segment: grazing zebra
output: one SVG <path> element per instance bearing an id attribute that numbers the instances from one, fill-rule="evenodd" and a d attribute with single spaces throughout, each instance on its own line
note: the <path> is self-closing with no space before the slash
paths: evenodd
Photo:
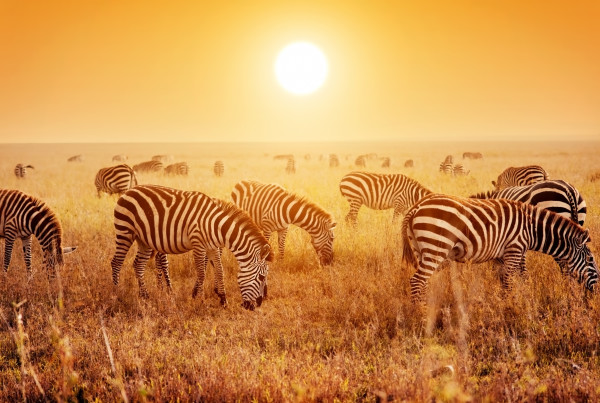
<path id="1" fill-rule="evenodd" d="M 432 192 L 424 187 L 416 181 L 402 174 L 381 174 L 355 171 L 348 174 L 342 178 L 339 185 L 342 196 L 346 198 L 350 204 L 350 209 L 345 219 L 352 224 L 356 225 L 358 211 L 363 204 L 370 208 L 380 210 L 392 208 L 394 209 L 393 219 L 395 219 L 422 198 Z"/>
<path id="2" fill-rule="evenodd" d="M 24 165 L 19 163 L 15 166 L 14 173 L 17 178 L 25 178 L 27 175 L 27 169 L 33 169 L 35 168 L 31 165 L 24 166 Z"/>
<path id="3" fill-rule="evenodd" d="M 82 155 L 76 155 L 71 157 L 66 161 L 71 162 L 82 162 L 83 160 L 83 159 Z"/>
<path id="4" fill-rule="evenodd" d="M 295 163 L 295 159 L 292 157 L 287 160 L 286 169 L 286 173 L 289 174 L 295 174 L 296 172 Z"/>
<path id="5" fill-rule="evenodd" d="M 264 184 L 259 182 L 243 180 L 235 185 L 231 195 L 233 202 L 249 214 L 268 240 L 273 231 L 278 233 L 279 256 L 283 258 L 286 237 L 289 225 L 294 225 L 303 229 L 311 236 L 312 244 L 322 265 L 330 265 L 333 260 L 333 251 L 332 246 L 334 237 L 333 230 L 336 224 L 332 216 L 317 205 L 307 200 L 289 192 L 277 184 Z"/>
<path id="6" fill-rule="evenodd" d="M 495 186 L 496 190 L 501 190 L 507 187 L 516 186 L 524 186 L 547 180 L 549 179 L 546 171 L 541 166 L 533 165 L 518 167 L 510 167 L 503 171 L 498 177 L 496 181 L 492 181 L 493 186 Z"/>
<path id="7" fill-rule="evenodd" d="M 189 173 L 189 167 L 187 163 L 188 162 L 179 162 L 177 163 L 171 164 L 165 167 L 165 174 L 174 175 L 178 175 L 187 176 Z"/>
<path id="8" fill-rule="evenodd" d="M 118 154 L 120 155 L 115 155 L 112 157 L 112 161 L 123 162 L 127 161 L 128 160 L 128 156 L 123 154 Z"/>
<path id="9" fill-rule="evenodd" d="M 171 155 L 166 155 L 162 154 L 164 155 L 155 155 L 151 157 L 152 162 L 153 161 L 157 161 L 165 163 L 168 163 L 174 160 L 174 157 Z"/>
<path id="10" fill-rule="evenodd" d="M 109 194 L 114 194 L 116 193 L 120 195 L 129 189 L 138 185 L 136 174 L 132 168 L 125 164 L 114 166 L 101 169 L 96 173 L 95 184 L 97 191 L 97 196 L 100 197 L 102 192 Z"/>
<path id="11" fill-rule="evenodd" d="M 445 174 L 452 174 L 453 172 L 453 156 L 451 155 L 447 155 L 444 161 L 440 164 L 439 171 Z"/>
<path id="12" fill-rule="evenodd" d="M 576 188 L 567 182 L 560 180 L 551 180 L 536 183 L 528 186 L 509 187 L 499 191 L 489 191 L 485 193 L 480 193 L 470 196 L 470 198 L 483 199 L 506 199 L 518 201 L 526 203 L 552 211 L 584 226 L 587 210 L 586 202 Z"/>
<path id="13" fill-rule="evenodd" d="M 483 157 L 482 153 L 478 152 L 464 152 L 463 155 L 463 159 L 468 159 L 466 158 L 473 159 L 482 159 Z"/>
<path id="14" fill-rule="evenodd" d="M 151 161 L 147 161 L 137 164 L 133 166 L 133 170 L 136 172 L 159 172 L 163 170 L 163 163 L 160 161 L 153 160 Z"/>
<path id="15" fill-rule="evenodd" d="M 0 194 L 0 237 L 5 239 L 4 256 L 4 272 L 7 272 L 11 259 L 14 243 L 17 238 L 21 239 L 26 268 L 29 278 L 32 274 L 31 267 L 31 239 L 32 235 L 36 237 L 43 251 L 43 261 L 49 278 L 55 276 L 57 267 L 63 266 L 63 255 L 74 251 L 77 247 L 62 247 L 62 230 L 59 220 L 49 206 L 39 199 L 16 190 L 1 189 Z"/>
<path id="16" fill-rule="evenodd" d="M 413 168 L 414 166 L 414 161 L 411 159 L 409 159 L 405 161 L 404 166 L 406 168 Z"/>
<path id="17" fill-rule="evenodd" d="M 217 273 L 223 272 L 220 262 L 220 248 L 225 247 L 230 249 L 240 265 L 238 281 L 243 301 L 242 306 L 251 310 L 261 305 L 268 267 L 267 261 L 271 260 L 270 247 L 267 240 L 248 215 L 232 203 L 215 200 L 200 192 L 184 191 L 160 186 L 142 185 L 126 191 L 118 200 L 114 212 L 114 223 L 116 234 L 116 251 L 111 261 L 113 282 L 116 286 L 119 281 L 119 273 L 126 255 L 135 240 L 138 244 L 138 250 L 134 262 L 134 267 L 140 290 L 140 296 L 147 298 L 148 294 L 143 277 L 146 263 L 154 253 L 159 262 L 164 262 L 159 269 L 165 276 L 168 286 L 170 282 L 166 268 L 166 254 L 179 254 L 192 251 L 197 272 L 197 279 L 193 293 L 194 297 L 202 290 L 207 260 L 211 260 L 218 265 Z M 224 282 L 221 274 L 215 290 L 221 299 L 221 304 L 226 305 Z"/>
<path id="18" fill-rule="evenodd" d="M 366 159 L 365 155 L 359 155 L 355 160 L 355 165 L 358 167 L 362 167 L 362 168 L 366 167 Z"/>
<path id="19" fill-rule="evenodd" d="M 276 155 L 272 158 L 275 160 L 289 160 L 290 158 L 292 159 L 295 157 L 291 154 L 278 154 L 280 155 Z"/>
<path id="20" fill-rule="evenodd" d="M 214 174 L 218 177 L 220 177 L 224 175 L 224 162 L 219 160 L 214 163 L 213 170 Z"/>
<path id="21" fill-rule="evenodd" d="M 402 227 L 403 241 L 403 260 L 418 269 L 410 280 L 412 301 L 422 300 L 427 281 L 444 260 L 480 263 L 500 258 L 504 264 L 501 277 L 504 288 L 510 288 L 511 275 L 518 270 L 525 270 L 525 253 L 529 250 L 545 253 L 564 263 L 570 273 L 578 278 L 591 291 L 598 280 L 598 268 L 587 245 L 590 240 L 588 231 L 569 219 L 550 211 L 524 203 L 503 199 L 473 199 L 434 194 L 420 200 L 405 216 Z"/>
<path id="22" fill-rule="evenodd" d="M 469 174 L 470 172 L 471 171 L 467 171 L 465 167 L 461 164 L 457 164 L 452 168 L 452 172 L 454 176 L 464 176 Z"/>
<path id="23" fill-rule="evenodd" d="M 329 167 L 331 168 L 335 168 L 339 166 L 339 159 L 337 154 L 329 154 Z"/>
<path id="24" fill-rule="evenodd" d="M 381 165 L 382 168 L 389 168 L 390 166 L 390 158 L 388 157 L 383 157 L 383 161 Z"/>

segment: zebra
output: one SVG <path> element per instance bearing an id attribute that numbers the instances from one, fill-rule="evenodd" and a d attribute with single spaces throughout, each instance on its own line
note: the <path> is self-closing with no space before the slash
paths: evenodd
<path id="1" fill-rule="evenodd" d="M 83 160 L 83 159 L 82 155 L 76 155 L 67 159 L 68 162 L 82 162 Z"/>
<path id="2" fill-rule="evenodd" d="M 117 193 L 120 195 L 131 188 L 137 186 L 137 177 L 135 172 L 129 165 L 124 164 L 114 166 L 100 169 L 97 173 L 95 179 L 95 186 L 97 190 L 97 196 L 100 197 L 102 192 L 109 194 L 113 194 Z"/>
<path id="3" fill-rule="evenodd" d="M 358 167 L 362 167 L 362 168 L 366 167 L 366 159 L 365 155 L 359 155 L 355 160 L 355 165 Z"/>
<path id="4" fill-rule="evenodd" d="M 440 163 L 439 171 L 445 174 L 452 174 L 453 172 L 453 156 L 451 155 L 447 155 L 445 159 L 442 163 Z"/>
<path id="5" fill-rule="evenodd" d="M 572 220 L 582 226 L 584 225 L 587 212 L 587 207 L 585 201 L 579 192 L 573 185 L 561 180 L 549 180 L 525 186 L 509 187 L 499 191 L 489 191 L 485 193 L 480 193 L 470 196 L 470 198 L 483 199 L 506 199 L 519 201 L 552 211 Z"/>
<path id="6" fill-rule="evenodd" d="M 331 168 L 335 168 L 339 166 L 339 159 L 337 154 L 329 154 L 329 167 Z"/>
<path id="7" fill-rule="evenodd" d="M 163 170 L 163 164 L 161 161 L 151 160 L 152 161 L 147 161 L 137 164 L 133 166 L 133 170 L 136 172 L 159 172 Z"/>
<path id="8" fill-rule="evenodd" d="M 384 168 L 389 168 L 390 166 L 390 158 L 388 157 L 383 157 L 381 167 Z"/>
<path id="9" fill-rule="evenodd" d="M 274 160 L 289 160 L 290 158 L 292 159 L 295 157 L 291 154 L 278 154 L 273 157 Z"/>
<path id="10" fill-rule="evenodd" d="M 465 167 L 461 164 L 457 164 L 452 168 L 452 172 L 454 176 L 464 176 L 469 174 L 470 172 L 471 171 L 467 171 Z"/>
<path id="11" fill-rule="evenodd" d="M 233 202 L 249 214 L 268 239 L 274 231 L 278 233 L 279 256 L 283 257 L 286 237 L 289 225 L 295 225 L 306 231 L 311 237 L 312 244 L 319 258 L 320 263 L 324 266 L 332 264 L 333 260 L 333 250 L 334 230 L 336 223 L 331 215 L 317 205 L 288 191 L 277 184 L 265 184 L 255 181 L 242 180 L 236 184 L 231 194 Z"/>
<path id="12" fill-rule="evenodd" d="M 447 259 L 463 263 L 469 261 L 480 263 L 500 258 L 503 263 L 501 278 L 503 287 L 510 289 L 513 272 L 525 270 L 525 253 L 529 250 L 545 253 L 564 263 L 570 274 L 577 277 L 591 292 L 598 279 L 598 268 L 591 253 L 586 244 L 590 241 L 589 232 L 578 224 L 556 213 L 521 202 L 503 199 L 475 199 L 433 194 L 424 198 L 409 210 L 402 223 L 403 248 L 403 261 L 418 269 L 410 279 L 411 295 L 414 302 L 422 301 L 428 278 Z"/>
<path id="13" fill-rule="evenodd" d="M 113 163 L 115 161 L 120 162 L 124 162 L 128 160 L 128 156 L 123 154 L 113 155 L 112 159 Z"/>
<path id="14" fill-rule="evenodd" d="M 419 200 L 432 192 L 424 187 L 416 181 L 402 174 L 381 174 L 356 171 L 348 174 L 342 178 L 339 185 L 342 196 L 346 198 L 350 204 L 350 209 L 345 218 L 346 222 L 356 225 L 358 211 L 363 204 L 370 208 L 380 210 L 394 208 L 393 220 L 394 220 Z"/>
<path id="15" fill-rule="evenodd" d="M 295 159 L 292 157 L 287 160 L 286 169 L 286 173 L 289 174 L 295 174 L 296 172 L 295 163 Z"/>
<path id="16" fill-rule="evenodd" d="M 547 180 L 549 179 L 547 172 L 540 166 L 536 165 L 528 165 L 530 166 L 514 167 L 507 168 L 499 175 L 496 181 L 491 181 L 496 190 L 501 190 L 507 187 L 516 186 L 523 186 Z"/>
<path id="17" fill-rule="evenodd" d="M 470 159 L 482 159 L 483 157 L 482 153 L 478 152 L 464 152 L 462 158 L 465 159 L 469 158 Z"/>
<path id="18" fill-rule="evenodd" d="M 167 163 L 173 161 L 174 159 L 175 158 L 171 155 L 167 155 L 163 154 L 164 155 L 155 155 L 151 157 L 151 160 L 154 161 L 158 161 L 163 163 Z"/>
<path id="19" fill-rule="evenodd" d="M 411 159 L 409 159 L 405 161 L 404 166 L 406 168 L 413 168 L 414 166 L 414 161 Z"/>
<path id="20" fill-rule="evenodd" d="M 213 170 L 214 174 L 218 177 L 219 177 L 223 176 L 224 172 L 224 162 L 219 160 L 214 163 Z"/>
<path id="21" fill-rule="evenodd" d="M 73 252 L 77 247 L 62 247 L 62 227 L 56 215 L 47 204 L 35 197 L 16 190 L 0 189 L 0 238 L 5 238 L 4 255 L 4 272 L 7 272 L 11 259 L 14 243 L 17 238 L 21 239 L 26 269 L 30 279 L 32 275 L 31 264 L 31 239 L 34 235 L 41 246 L 43 253 L 43 262 L 49 279 L 55 276 L 58 268 L 63 265 L 63 255 Z"/>
<path id="22" fill-rule="evenodd" d="M 14 173 L 17 178 L 25 178 L 27 175 L 27 169 L 35 169 L 34 166 L 30 165 L 24 166 L 25 165 L 19 163 L 15 166 Z"/>
<path id="23" fill-rule="evenodd" d="M 164 170 L 165 174 L 176 175 L 180 175 L 187 176 L 189 172 L 189 167 L 187 163 L 188 162 L 179 162 L 177 163 L 171 164 L 167 166 L 166 166 Z"/>
<path id="24" fill-rule="evenodd" d="M 230 249 L 240 265 L 238 281 L 243 301 L 242 306 L 246 309 L 252 310 L 261 305 L 268 268 L 268 261 L 273 260 L 268 241 L 249 216 L 232 203 L 215 200 L 200 192 L 188 191 L 153 185 L 141 185 L 127 191 L 118 199 L 114 212 L 114 223 L 116 235 L 116 251 L 111 261 L 113 284 L 118 285 L 120 271 L 127 253 L 134 241 L 138 242 L 138 249 L 134 262 L 135 271 L 139 286 L 140 297 L 146 298 L 148 294 L 144 281 L 144 267 L 153 254 L 160 265 L 158 272 L 164 274 L 169 286 L 170 282 L 166 265 L 166 254 L 178 254 L 193 251 L 195 265 L 197 270 L 197 278 L 192 295 L 194 297 L 202 290 L 207 260 L 209 259 L 218 264 L 217 273 L 223 272 L 220 262 L 220 248 L 225 247 Z M 221 299 L 221 304 L 226 305 L 225 290 L 222 275 L 217 277 L 215 290 Z"/>

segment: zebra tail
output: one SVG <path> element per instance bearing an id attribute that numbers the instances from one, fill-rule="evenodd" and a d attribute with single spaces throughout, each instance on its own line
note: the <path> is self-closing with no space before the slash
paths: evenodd
<path id="1" fill-rule="evenodd" d="M 568 191 L 566 192 L 569 200 L 569 204 L 571 209 L 571 218 L 573 222 L 579 223 L 578 198 L 577 198 L 575 193 L 573 190 L 573 188 L 569 187 Z"/>
<path id="2" fill-rule="evenodd" d="M 403 221 L 402 226 L 403 249 L 402 262 L 408 264 L 409 266 L 416 267 L 417 263 L 414 252 L 411 246 L 409 237 L 408 236 L 408 230 L 409 222 L 414 214 L 415 210 L 411 210 L 413 211 L 408 212 Z"/>

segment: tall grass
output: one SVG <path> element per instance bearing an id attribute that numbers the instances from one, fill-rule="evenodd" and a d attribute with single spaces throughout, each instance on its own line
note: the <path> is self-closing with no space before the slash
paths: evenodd
<path id="1" fill-rule="evenodd" d="M 496 265 L 449 263 L 430 279 L 427 309 L 423 312 L 409 301 L 409 279 L 413 272 L 402 266 L 399 224 L 392 222 L 392 211 L 360 210 L 356 230 L 343 222 L 349 206 L 337 190 L 340 178 L 350 171 L 358 153 L 375 152 L 392 158 L 392 169 L 379 168 L 379 161 L 368 161 L 370 171 L 406 173 L 433 191 L 464 196 L 491 188 L 490 182 L 507 166 L 535 163 L 546 167 L 552 178 L 568 180 L 579 189 L 588 203 L 587 227 L 591 230 L 593 251 L 598 252 L 600 231 L 599 188 L 586 180 L 600 169 L 599 144 L 571 145 L 567 153 L 563 144 L 483 145 L 346 145 L 226 145 L 99 145 L 5 145 L 0 152 L 0 180 L 4 188 L 16 188 L 44 199 L 58 215 L 63 225 L 65 246 L 78 245 L 76 253 L 66 256 L 59 283 L 49 283 L 41 267 L 41 250 L 34 241 L 34 279 L 28 283 L 21 249 L 17 242 L 8 274 L 0 279 L 0 401 L 53 399 L 62 401 L 82 399 L 149 401 L 172 400 L 310 401 L 455 400 L 598 400 L 600 396 L 600 296 L 585 294 L 576 280 L 564 276 L 550 257 L 534 253 L 527 254 L 528 273 L 509 296 L 501 289 Z M 98 168 L 112 165 L 112 154 L 129 153 L 131 164 L 168 152 L 191 164 L 188 178 L 140 174 L 140 182 L 197 190 L 228 200 L 234 184 L 243 178 L 275 182 L 319 204 L 338 220 L 332 267 L 320 267 L 307 234 L 294 227 L 289 233 L 284 257 L 277 258 L 269 270 L 269 298 L 254 312 L 243 311 L 236 279 L 238 267 L 230 252 L 223 255 L 229 307 L 223 310 L 212 290 L 213 274 L 209 269 L 203 296 L 190 298 L 196 275 L 191 254 L 170 256 L 173 295 L 156 286 L 153 270 L 146 270 L 151 298 L 141 301 L 132 268 L 134 250 L 126 258 L 119 286 L 112 286 L 110 263 L 114 249 L 113 209 L 117 196 L 96 197 L 93 181 Z M 484 161 L 464 161 L 472 175 L 462 178 L 445 177 L 436 170 L 447 153 L 459 160 L 463 151 L 483 151 Z M 298 173 L 287 176 L 284 163 L 271 158 L 277 153 L 295 153 Z M 17 180 L 11 171 L 19 161 L 36 167 L 25 180 Z M 215 178 L 211 170 L 216 159 L 225 161 L 225 177 Z M 340 154 L 340 168 L 329 169 L 326 156 L 331 152 Z M 83 153 L 84 163 L 66 163 L 67 157 Z M 415 159 L 415 168 L 401 168 L 407 158 Z"/>

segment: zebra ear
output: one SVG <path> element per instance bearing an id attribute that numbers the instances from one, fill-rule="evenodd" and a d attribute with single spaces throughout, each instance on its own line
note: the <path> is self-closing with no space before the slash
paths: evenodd
<path id="1" fill-rule="evenodd" d="M 496 181 L 491 181 L 492 185 L 495 186 L 496 186 Z"/>
<path id="2" fill-rule="evenodd" d="M 330 227 L 330 228 L 332 231 L 335 227 L 336 229 L 337 224 L 336 222 L 332 222 L 331 226 Z"/>
<path id="3" fill-rule="evenodd" d="M 580 245 L 584 245 L 589 242 L 590 242 L 590 238 L 589 231 L 590 230 L 586 229 L 578 236 L 578 242 Z"/>
<path id="4" fill-rule="evenodd" d="M 260 254 L 260 259 L 263 260 L 267 259 L 266 260 L 270 261 L 269 257 L 271 256 L 271 248 L 269 244 L 265 244 L 262 248 Z"/>

